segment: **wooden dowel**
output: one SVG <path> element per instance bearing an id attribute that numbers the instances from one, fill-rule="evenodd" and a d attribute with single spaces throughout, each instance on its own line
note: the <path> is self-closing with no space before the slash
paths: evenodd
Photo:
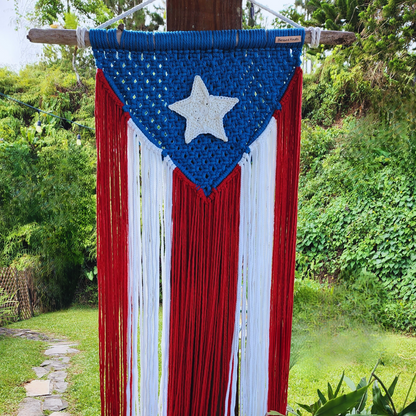
<path id="1" fill-rule="evenodd" d="M 66 29 L 30 29 L 27 38 L 33 43 L 39 43 L 63 45 L 76 46 L 77 44 L 76 30 Z M 356 36 L 354 32 L 332 31 L 321 31 L 320 44 L 331 45 L 348 45 L 352 43 L 356 40 Z M 305 43 L 309 43 L 311 39 L 311 31 L 306 28 L 305 39 Z M 89 35 L 87 31 L 85 34 L 85 45 L 90 47 Z M 119 32 L 121 36 L 121 31 L 119 31 Z"/>

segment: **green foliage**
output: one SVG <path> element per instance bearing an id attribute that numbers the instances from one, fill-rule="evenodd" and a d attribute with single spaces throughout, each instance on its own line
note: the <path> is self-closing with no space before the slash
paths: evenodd
<path id="1" fill-rule="evenodd" d="M 256 8 L 250 1 L 246 1 L 243 8 L 242 23 L 242 29 L 259 29 L 264 28 L 264 18 L 261 12 L 261 8 Z"/>
<path id="2" fill-rule="evenodd" d="M 343 30 L 357 32 L 361 32 L 363 23 L 360 17 L 360 12 L 365 10 L 368 4 L 368 0 L 340 0 L 330 1 L 310 0 L 308 3 L 309 8 L 312 9 L 312 13 L 310 25 L 319 26 L 324 28 L 327 30 Z"/>
<path id="3" fill-rule="evenodd" d="M 318 49 L 308 51 L 309 56 L 315 56 L 316 69 L 313 73 L 305 76 L 305 89 L 303 109 L 303 116 L 319 124 L 329 126 L 342 117 L 348 114 L 361 114 L 370 108 L 383 119 L 392 107 L 392 103 L 405 102 L 414 96 L 416 65 L 416 29 L 416 13 L 413 0 L 312 0 L 296 3 L 305 10 L 302 14 L 295 10 L 287 10 L 291 18 L 305 26 L 318 26 L 333 30 L 346 30 L 356 32 L 357 42 L 348 47 L 342 46 L 330 47 L 321 45 Z M 331 48 L 331 53 L 325 52 Z"/>
<path id="4" fill-rule="evenodd" d="M 70 21 L 65 20 L 69 13 L 84 21 L 88 19 L 92 21 L 94 25 L 98 25 L 109 19 L 111 15 L 110 11 L 102 0 L 85 0 L 81 1 L 77 0 L 69 0 L 64 2 L 59 0 L 36 0 L 34 11 L 27 16 L 32 22 L 42 25 L 46 24 L 50 25 L 56 22 L 61 23 L 63 27 L 65 23 L 70 24 L 76 22 L 75 18 L 71 16 Z"/>
<path id="5" fill-rule="evenodd" d="M 95 255 L 95 147 L 93 134 L 87 130 L 80 131 L 69 123 L 47 115 L 38 115 L 32 110 L 8 100 L 1 100 L 0 105 L 0 133 L 3 139 L 0 143 L 0 169 L 2 180 L 0 184 L 0 262 L 3 267 L 33 259 L 38 267 L 38 285 L 45 306 L 56 307 L 69 303 L 85 262 L 94 261 Z M 52 63 L 41 63 L 26 68 L 17 75 L 0 68 L 1 90 L 20 100 L 70 120 L 76 120 L 82 124 L 94 126 L 92 90 L 86 92 L 77 85 L 75 76 Z M 76 135 L 79 131 L 83 137 L 83 147 L 76 146 Z M 42 125 L 42 133 L 36 132 L 35 125 L 40 118 Z M 93 86 L 93 81 L 84 83 L 84 87 Z"/>
<path id="6" fill-rule="evenodd" d="M 299 208 L 297 258 L 297 270 L 304 276 L 308 273 L 315 275 L 340 277 L 353 284 L 367 280 L 370 285 L 380 280 L 388 291 L 389 296 L 383 300 L 383 323 L 408 331 L 414 329 L 416 314 L 414 277 L 416 260 L 416 240 L 414 230 L 416 223 L 415 195 L 416 179 L 415 151 L 416 147 L 416 115 L 409 103 L 395 109 L 391 107 L 384 122 L 373 116 L 368 116 L 358 120 L 346 118 L 341 126 L 324 129 L 304 123 L 302 139 L 301 162 L 302 171 L 299 190 Z"/>
<path id="7" fill-rule="evenodd" d="M 334 394 L 333 388 L 328 381 L 328 398 L 318 389 L 318 400 L 311 405 L 303 404 L 297 404 L 303 409 L 315 416 L 342 416 L 355 414 L 368 415 L 403 416 L 411 416 L 415 414 L 416 408 L 416 400 L 406 406 L 409 395 L 412 389 L 416 374 L 411 381 L 402 410 L 398 413 L 398 408 L 393 401 L 393 397 L 399 376 L 396 376 L 388 389 L 375 372 L 380 360 L 370 375 L 368 383 L 366 377 L 362 377 L 357 386 L 347 377 L 345 377 L 343 373 Z M 372 385 L 372 403 L 371 407 L 365 408 L 367 400 L 367 389 Z M 348 393 L 339 395 L 341 385 L 344 380 L 348 386 L 352 391 Z M 301 410 L 297 410 L 295 414 L 302 416 Z M 270 412 L 270 415 L 278 413 Z"/>
<path id="8" fill-rule="evenodd" d="M 65 1 L 61 0 L 36 0 L 34 11 L 27 16 L 32 23 L 43 25 L 57 23 L 68 29 L 75 29 L 81 23 L 96 26 L 104 22 L 117 15 L 119 15 L 140 3 L 134 0 L 120 0 L 116 1 L 112 0 L 69 0 Z M 132 30 L 156 31 L 160 27 L 164 25 L 164 19 L 160 14 L 161 8 L 156 7 L 156 11 L 151 12 L 145 9 L 140 10 L 125 18 L 124 22 L 127 29 Z M 110 27 L 117 27 L 116 23 Z"/>
<path id="9" fill-rule="evenodd" d="M 156 7 L 156 12 L 151 12 L 145 8 L 137 11 L 123 20 L 127 30 L 157 31 L 160 27 L 164 25 L 164 20 L 160 13 L 163 9 L 160 7 Z M 131 0 L 103 0 L 103 2 L 109 9 L 114 16 L 119 15 L 139 4 L 143 1 Z"/>
<path id="10" fill-rule="evenodd" d="M 10 295 L 6 293 L 4 289 L 0 286 L 0 326 L 3 326 L 12 321 L 16 317 L 15 312 L 18 302 L 14 298 L 15 295 Z"/>
<path id="11" fill-rule="evenodd" d="M 368 273 L 362 272 L 347 282 L 335 283 L 330 283 L 326 280 L 321 283 L 308 277 L 295 279 L 294 294 L 294 331 L 297 332 L 312 331 L 321 326 L 323 322 L 328 322 L 327 329 L 335 334 L 340 330 L 348 328 L 352 329 L 357 325 L 372 327 L 384 323 L 384 304 L 387 298 L 387 291 L 374 275 L 369 279 Z"/>
<path id="12" fill-rule="evenodd" d="M 311 122 L 326 126 L 331 126 L 336 121 L 343 117 L 353 114 L 363 114 L 364 109 L 368 108 L 371 103 L 376 101 L 380 98 L 380 93 L 365 76 L 360 65 L 354 66 L 348 65 L 346 60 L 345 53 L 340 46 L 334 49 L 333 54 L 327 57 L 317 69 L 311 74 L 304 76 L 305 82 L 303 98 L 302 113 L 303 117 L 311 120 Z"/>
<path id="13" fill-rule="evenodd" d="M 76 29 L 78 26 L 78 19 L 76 15 L 70 12 L 66 12 L 64 15 L 65 25 L 65 29 Z"/>

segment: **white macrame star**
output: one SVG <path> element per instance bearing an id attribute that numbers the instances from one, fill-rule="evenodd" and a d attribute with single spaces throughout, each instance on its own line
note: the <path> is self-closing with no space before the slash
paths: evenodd
<path id="1" fill-rule="evenodd" d="M 210 95 L 201 77 L 197 75 L 194 79 L 191 94 L 188 98 L 178 101 L 168 106 L 169 109 L 186 118 L 185 143 L 188 144 L 200 134 L 210 134 L 217 138 L 227 142 L 228 140 L 223 124 L 223 117 L 239 102 L 239 98 L 235 98 L 220 96 L 214 96 Z"/>

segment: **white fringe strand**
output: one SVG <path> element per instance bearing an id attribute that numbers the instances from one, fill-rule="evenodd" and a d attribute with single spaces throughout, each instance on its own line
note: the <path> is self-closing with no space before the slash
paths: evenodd
<path id="1" fill-rule="evenodd" d="M 138 408 L 138 353 L 137 348 L 138 314 L 139 284 L 142 278 L 141 275 L 142 271 L 141 266 L 142 261 L 141 252 L 141 204 L 136 204 L 140 199 L 140 148 L 135 129 L 131 124 L 128 124 L 128 182 L 129 236 L 129 277 L 128 288 L 129 292 L 128 343 L 127 349 L 128 365 L 127 404 L 127 415 L 136 415 Z"/>
<path id="2" fill-rule="evenodd" d="M 128 403 L 127 414 L 145 416 L 152 415 L 167 416 L 167 402 L 170 306 L 170 279 L 172 232 L 172 177 L 175 166 L 169 158 L 162 159 L 161 150 L 154 147 L 130 119 L 128 126 L 129 224 L 129 318 L 128 361 L 130 365 L 128 386 L 133 387 L 127 391 Z M 238 361 L 241 369 L 239 398 L 240 416 L 264 415 L 267 411 L 269 327 L 270 323 L 270 297 L 272 264 L 277 132 L 276 122 L 273 117 L 266 129 L 250 148 L 250 153 L 244 155 L 240 163 L 241 179 L 239 250 L 239 268 L 241 275 L 238 284 L 236 314 L 226 400 L 225 416 L 229 416 L 227 403 L 231 400 L 231 410 L 236 406 Z M 160 265 L 161 267 L 163 299 L 163 319 L 161 349 L 162 359 L 161 370 L 158 365 L 159 295 Z M 140 329 L 140 376 L 138 369 L 138 325 Z M 160 385 L 158 379 L 160 369 L 161 373 Z"/>
<path id="3" fill-rule="evenodd" d="M 162 162 L 161 150 L 148 141 L 131 119 L 128 123 L 129 203 L 129 322 L 131 338 L 128 342 L 128 358 L 131 363 L 128 386 L 132 385 L 132 394 L 128 391 L 127 415 L 166 415 L 169 341 L 170 281 L 171 237 L 171 196 L 173 164 L 168 157 Z M 160 387 L 160 396 L 158 399 L 159 377 L 158 343 L 159 321 L 159 291 L 160 265 L 162 274 L 163 305 L 162 350 L 162 377 Z M 138 368 L 137 342 L 138 325 L 140 342 L 140 378 Z"/>
<path id="4" fill-rule="evenodd" d="M 270 300 L 272 265 L 273 249 L 276 154 L 277 128 L 276 121 L 273 117 L 268 126 L 258 139 L 250 147 L 250 153 L 245 155 L 240 163 L 241 169 L 240 228 L 239 243 L 239 267 L 241 271 L 240 292 L 241 296 L 237 308 L 241 308 L 241 314 L 236 321 L 237 326 L 241 320 L 241 367 L 240 390 L 240 416 L 247 416 L 264 415 L 267 411 L 270 308 Z M 232 398 L 232 406 L 235 405 L 236 387 L 236 382 L 233 377 Z M 233 360 L 236 361 L 236 350 L 238 346 L 237 340 L 234 344 L 234 353 Z M 238 329 L 234 333 L 234 337 L 238 340 Z"/>

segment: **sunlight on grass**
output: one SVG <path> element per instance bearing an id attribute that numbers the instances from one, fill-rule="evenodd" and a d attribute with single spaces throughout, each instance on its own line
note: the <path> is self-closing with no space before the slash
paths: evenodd
<path id="1" fill-rule="evenodd" d="M 394 395 L 395 402 L 402 405 L 413 375 L 416 371 L 416 338 L 382 332 L 376 332 L 370 329 L 359 328 L 355 329 L 349 329 L 335 335 L 324 330 L 313 333 L 306 341 L 299 360 L 291 371 L 289 381 L 288 403 L 294 408 L 298 407 L 295 403 L 310 404 L 317 400 L 317 388 L 326 394 L 328 381 L 333 387 L 337 385 L 343 371 L 356 385 L 362 377 L 368 378 L 378 359 L 381 358 L 384 365 L 380 364 L 377 369 L 377 375 L 389 386 L 395 376 L 400 374 L 399 379 Z M 343 383 L 344 391 L 349 393 L 350 389 Z"/>
<path id="2" fill-rule="evenodd" d="M 71 361 L 72 364 L 68 372 L 69 390 L 62 396 L 67 399 L 70 405 L 69 412 L 74 415 L 91 416 L 95 416 L 100 414 L 99 364 L 98 357 L 99 352 L 98 337 L 98 309 L 84 307 L 75 307 L 70 309 L 57 312 L 43 314 L 28 320 L 16 323 L 12 325 L 13 327 L 34 329 L 47 334 L 52 334 L 56 337 L 64 337 L 70 340 L 79 342 L 78 349 L 82 352 L 74 355 Z"/>
<path id="3" fill-rule="evenodd" d="M 335 331 L 332 324 L 308 330 L 306 335 L 294 335 L 294 341 L 298 337 L 302 337 L 302 348 L 300 357 L 290 374 L 288 403 L 296 409 L 296 403 L 311 403 L 317 400 L 316 388 L 327 391 L 327 381 L 336 386 L 343 371 L 351 379 L 356 383 L 364 376 L 368 377 L 378 358 L 382 358 L 385 365 L 378 368 L 377 374 L 389 385 L 397 374 L 401 374 L 394 397 L 399 406 L 401 406 L 412 376 L 416 370 L 416 338 L 383 332 L 372 327 L 368 328 L 357 324 Z M 29 328 L 79 342 L 80 353 L 73 357 L 69 375 L 70 386 L 65 396 L 70 404 L 69 412 L 75 416 L 96 416 L 100 413 L 98 346 L 98 309 L 74 307 L 68 310 L 44 314 L 26 321 L 15 323 L 12 327 Z M 28 368 L 38 364 L 35 357 L 28 356 L 24 358 Z M 349 389 L 344 383 L 344 389 L 347 393 Z M 160 315 L 159 326 L 162 323 Z"/>
<path id="4" fill-rule="evenodd" d="M 44 358 L 42 352 L 45 348 L 45 343 L 38 341 L 30 341 L 25 339 L 0 336 L 0 415 L 5 416 L 13 415 L 17 414 L 18 403 L 26 396 L 26 392 L 22 384 L 36 377 L 31 367 L 40 365 Z"/>

